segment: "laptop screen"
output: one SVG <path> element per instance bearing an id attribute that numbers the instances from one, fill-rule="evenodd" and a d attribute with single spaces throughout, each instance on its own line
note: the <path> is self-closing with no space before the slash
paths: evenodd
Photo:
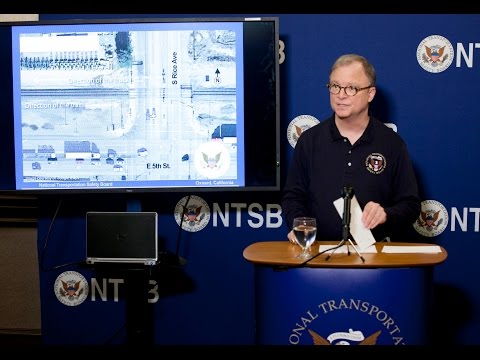
<path id="1" fill-rule="evenodd" d="M 142 263 L 146 265 L 154 265 L 158 259 L 158 253 L 157 212 L 86 212 L 86 259 L 87 263 L 92 264 L 98 262 L 131 263 Z"/>

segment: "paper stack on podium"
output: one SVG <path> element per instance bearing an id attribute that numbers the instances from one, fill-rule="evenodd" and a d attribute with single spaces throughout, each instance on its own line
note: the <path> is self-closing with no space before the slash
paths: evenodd
<path id="1" fill-rule="evenodd" d="M 387 244 L 383 246 L 382 253 L 441 253 L 442 251 L 440 247 L 441 246 L 436 245 L 414 246 L 403 246 L 387 245 Z"/>

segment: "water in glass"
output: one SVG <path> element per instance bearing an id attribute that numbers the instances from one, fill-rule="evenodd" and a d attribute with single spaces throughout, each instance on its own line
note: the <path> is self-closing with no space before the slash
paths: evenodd
<path id="1" fill-rule="evenodd" d="M 302 252 L 298 257 L 307 257 L 311 246 L 315 240 L 316 236 L 316 222 L 315 218 L 305 217 L 294 218 L 293 230 L 297 244 L 302 248 Z"/>

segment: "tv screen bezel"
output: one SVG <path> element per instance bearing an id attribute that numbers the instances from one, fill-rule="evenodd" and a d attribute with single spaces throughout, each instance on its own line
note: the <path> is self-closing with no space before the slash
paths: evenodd
<path id="1" fill-rule="evenodd" d="M 174 191 L 178 192 L 193 191 L 198 192 L 221 191 L 280 191 L 280 90 L 279 67 L 279 22 L 278 17 L 256 17 L 252 18 L 238 17 L 196 17 L 194 18 L 132 18 L 110 19 L 86 19 L 37 21 L 19 22 L 7 22 L 0 24 L 1 27 L 30 26 L 35 27 L 49 25 L 115 24 L 152 23 L 194 23 L 217 22 L 228 22 L 255 23 L 268 22 L 273 24 L 274 32 L 273 46 L 274 58 L 273 67 L 275 82 L 273 86 L 274 90 L 274 123 L 267 125 L 271 128 L 259 127 L 264 133 L 268 132 L 270 139 L 267 146 L 274 147 L 274 152 L 270 147 L 268 154 L 262 158 L 262 149 L 258 147 L 262 138 L 259 134 L 252 136 L 258 129 L 254 126 L 262 124 L 261 123 L 249 120 L 245 122 L 245 186 L 220 186 L 216 187 L 194 186 L 170 187 L 120 187 L 108 188 L 104 187 L 80 188 L 38 188 L 16 189 L 14 154 L 7 155 L 7 160 L 0 166 L 0 170 L 5 176 L 0 182 L 0 192 L 14 192 L 24 194 L 46 194 L 107 193 L 140 193 Z M 0 135 L 3 145 L 0 144 L 1 151 L 5 153 L 14 152 L 14 144 L 12 138 L 14 133 L 13 104 L 13 83 L 11 94 L 7 94 L 0 103 L 12 109 L 11 113 L 7 112 L 1 115 L 0 125 L 5 130 Z M 262 168 L 264 163 L 260 163 L 266 158 L 268 160 L 269 174 L 265 181 L 261 179 L 256 179 L 253 172 Z M 253 168 L 249 168 L 249 161 L 257 161 Z M 12 62 L 4 66 L 12 70 Z M 244 90 L 248 91 L 250 87 L 245 86 Z"/>

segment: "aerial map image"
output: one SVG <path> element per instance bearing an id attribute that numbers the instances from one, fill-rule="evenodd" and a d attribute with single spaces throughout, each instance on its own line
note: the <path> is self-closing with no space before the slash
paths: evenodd
<path id="1" fill-rule="evenodd" d="M 93 31 L 86 25 L 73 32 L 57 31 L 19 34 L 19 90 L 21 94 L 14 120 L 21 131 L 16 131 L 16 147 L 21 147 L 23 175 L 23 187 L 44 188 L 136 187 L 237 186 L 243 182 L 241 158 L 239 152 L 243 152 L 243 131 L 239 127 L 243 122 L 241 91 L 241 50 L 238 46 L 241 30 L 220 28 L 178 30 L 174 29 L 164 30 L 147 29 L 119 31 L 115 28 L 95 25 Z"/>

